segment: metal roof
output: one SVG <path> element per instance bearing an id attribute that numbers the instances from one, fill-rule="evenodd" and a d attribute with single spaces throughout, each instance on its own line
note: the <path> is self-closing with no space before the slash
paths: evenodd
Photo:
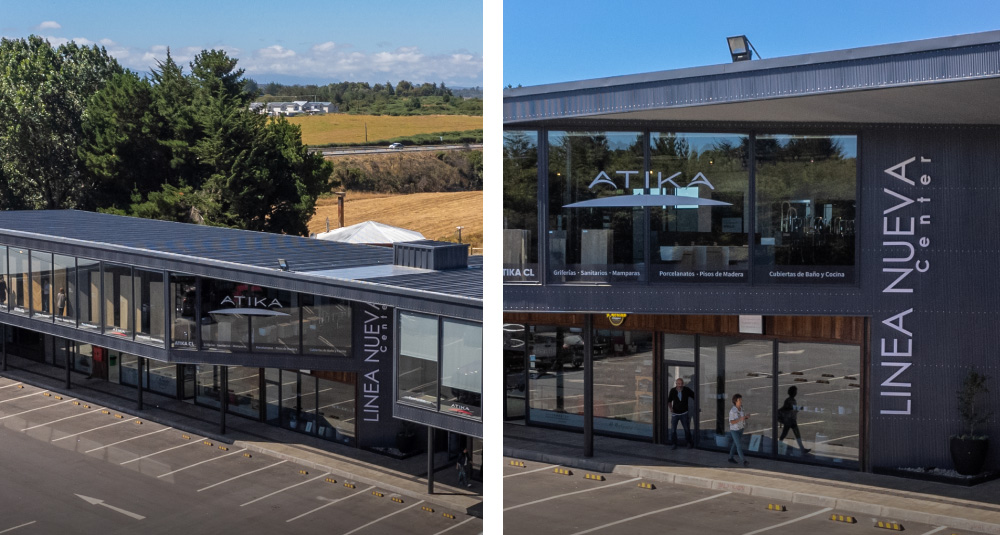
<path id="1" fill-rule="evenodd" d="M 651 121 L 732 121 L 885 123 L 1000 124 L 1000 31 L 981 33 L 778 58 L 511 89 L 504 91 L 504 124 L 562 122 L 584 119 Z"/>
<path id="2" fill-rule="evenodd" d="M 351 289 L 358 299 L 366 299 L 365 293 L 383 296 L 394 294 L 405 296 L 411 304 L 425 297 L 456 304 L 482 307 L 482 269 L 467 269 L 444 273 L 456 283 L 445 286 L 437 283 L 443 273 L 427 270 L 402 276 L 383 276 L 393 272 L 393 250 L 389 248 L 333 242 L 300 237 L 70 210 L 40 211 L 0 211 L 0 243 L 28 247 L 41 240 L 37 247 L 62 253 L 128 262 L 136 265 L 188 271 L 203 274 L 196 267 L 212 268 L 212 277 L 238 272 L 257 281 L 263 276 L 272 280 L 274 287 L 301 287 L 305 283 L 322 285 L 324 281 Z M 279 271 L 278 258 L 288 262 L 290 272 Z"/>

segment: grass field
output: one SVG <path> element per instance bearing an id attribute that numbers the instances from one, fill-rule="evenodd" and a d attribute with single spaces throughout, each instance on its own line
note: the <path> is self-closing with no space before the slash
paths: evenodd
<path id="1" fill-rule="evenodd" d="M 471 244 L 471 254 L 482 254 L 483 240 L 483 191 L 449 193 L 426 193 L 399 195 L 348 192 L 345 198 L 345 226 L 369 220 L 420 232 L 428 239 L 457 242 L 456 226 L 463 226 L 462 242 Z M 326 232 L 326 217 L 330 220 L 331 229 L 338 226 L 337 200 L 335 196 L 318 199 L 315 216 L 309 221 L 309 233 Z"/>
<path id="2" fill-rule="evenodd" d="M 332 143 L 362 143 L 366 141 L 365 128 L 367 124 L 367 139 L 372 141 L 389 139 L 396 137 L 439 132 L 473 130 L 483 128 L 483 116 L 441 115 L 415 116 L 386 116 L 335 114 L 293 117 L 287 120 L 302 127 L 303 142 L 308 145 L 320 145 Z"/>

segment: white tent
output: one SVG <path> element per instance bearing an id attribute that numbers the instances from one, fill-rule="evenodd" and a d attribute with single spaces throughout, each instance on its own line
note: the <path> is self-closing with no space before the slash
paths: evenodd
<path id="1" fill-rule="evenodd" d="M 372 221 L 367 221 L 357 224 L 317 234 L 315 238 L 324 240 L 358 244 L 366 244 L 389 245 L 393 243 L 415 241 L 427 239 L 421 233 Z"/>

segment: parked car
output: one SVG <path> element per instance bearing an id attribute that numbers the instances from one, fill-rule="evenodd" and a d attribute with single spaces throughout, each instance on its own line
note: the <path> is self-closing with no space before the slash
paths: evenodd
<path id="1" fill-rule="evenodd" d="M 389 145 L 389 148 L 392 149 L 402 149 L 404 148 L 402 143 L 400 143 L 396 142 L 398 143 L 393 143 Z"/>

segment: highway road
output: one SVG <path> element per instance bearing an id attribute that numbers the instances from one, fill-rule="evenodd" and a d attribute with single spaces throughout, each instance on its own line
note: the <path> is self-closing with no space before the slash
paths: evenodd
<path id="1" fill-rule="evenodd" d="M 310 148 L 310 152 L 321 152 L 324 157 L 332 157 L 365 154 L 399 153 L 410 152 L 443 151 L 466 150 L 482 150 L 483 146 L 480 142 L 480 144 L 457 144 L 441 145 L 419 146 L 406 146 L 402 149 L 390 149 L 386 146 L 354 147 Z"/>

